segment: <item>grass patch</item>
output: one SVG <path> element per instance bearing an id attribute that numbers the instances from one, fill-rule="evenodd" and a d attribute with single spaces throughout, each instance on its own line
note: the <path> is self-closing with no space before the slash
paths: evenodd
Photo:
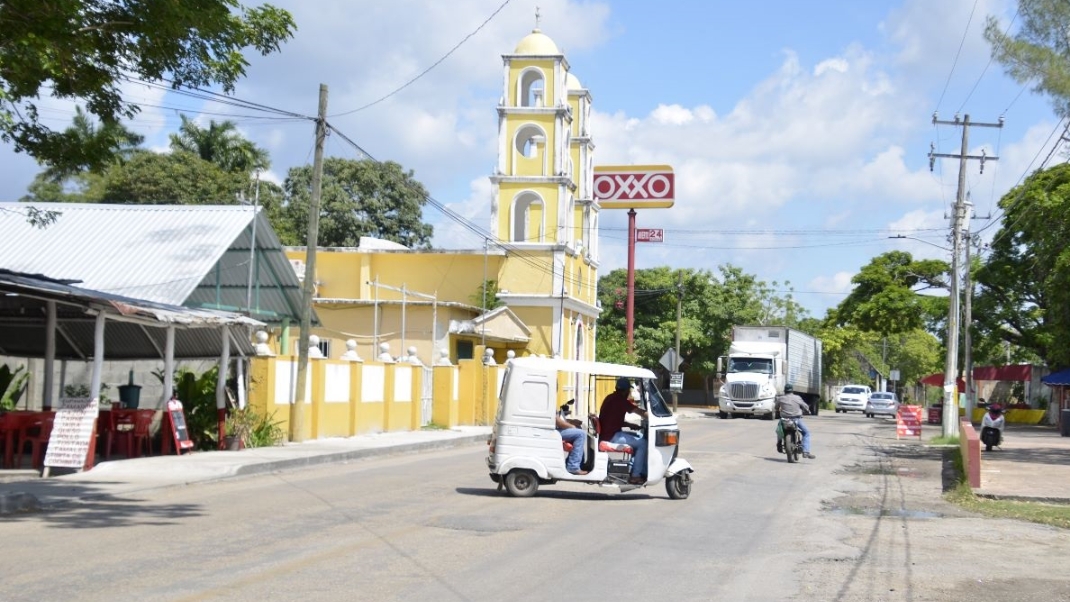
<path id="1" fill-rule="evenodd" d="M 439 425 L 432 422 L 426 425 L 421 427 L 421 430 L 429 430 L 433 431 L 444 430 L 450 430 L 448 426 Z"/>
<path id="2" fill-rule="evenodd" d="M 995 500 L 976 496 L 964 475 L 961 452 L 957 451 L 954 460 L 955 467 L 958 475 L 958 485 L 944 496 L 947 500 L 969 511 L 993 518 L 1008 518 L 1037 523 L 1070 530 L 1070 506 L 1065 505 L 1013 500 Z"/>
<path id="3" fill-rule="evenodd" d="M 959 436 L 944 436 L 943 435 L 936 437 L 932 438 L 927 444 L 934 445 L 959 445 L 960 441 Z"/>

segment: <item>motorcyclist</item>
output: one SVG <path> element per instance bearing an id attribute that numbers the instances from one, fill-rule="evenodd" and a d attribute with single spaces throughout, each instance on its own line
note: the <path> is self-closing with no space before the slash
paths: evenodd
<path id="1" fill-rule="evenodd" d="M 981 439 L 986 446 L 986 450 L 991 450 L 992 446 L 999 446 L 1002 441 L 1002 435 L 1005 424 L 1005 418 L 1002 413 L 1002 408 L 998 403 L 990 405 L 982 420 Z"/>
<path id="2" fill-rule="evenodd" d="M 802 433 L 803 457 L 810 459 L 816 459 L 815 455 L 810 452 L 811 434 L 802 421 L 801 416 L 809 413 L 809 407 L 798 395 L 794 394 L 792 384 L 786 384 L 784 388 L 784 394 L 777 397 L 777 410 L 782 419 L 792 419 L 796 422 L 798 430 Z M 777 433 L 777 453 L 783 453 L 783 434 L 778 424 Z"/>

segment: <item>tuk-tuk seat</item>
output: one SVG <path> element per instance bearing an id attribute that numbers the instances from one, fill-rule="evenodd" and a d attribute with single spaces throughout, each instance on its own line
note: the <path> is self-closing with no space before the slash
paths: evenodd
<path id="1" fill-rule="evenodd" d="M 626 454 L 633 454 L 634 451 L 630 445 L 623 443 L 614 443 L 606 441 L 599 441 L 599 451 L 604 452 L 622 452 Z"/>

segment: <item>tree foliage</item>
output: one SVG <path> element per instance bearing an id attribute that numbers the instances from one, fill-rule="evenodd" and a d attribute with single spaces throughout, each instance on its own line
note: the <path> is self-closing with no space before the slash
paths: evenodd
<path id="1" fill-rule="evenodd" d="M 433 227 L 422 221 L 422 208 L 427 202 L 428 194 L 422 184 L 415 179 L 412 171 L 406 171 L 396 162 L 329 158 L 324 161 L 318 241 L 319 246 L 358 247 L 361 235 L 389 240 L 411 248 L 429 248 Z M 287 203 L 277 229 L 283 244 L 304 245 L 307 239 L 308 211 L 311 194 L 312 166 L 306 166 L 290 169 L 284 185 Z"/>
<path id="2" fill-rule="evenodd" d="M 992 46 L 992 58 L 1002 64 L 1008 74 L 1020 83 L 1032 83 L 1034 92 L 1048 95 L 1058 115 L 1065 117 L 1070 116 L 1070 46 L 1067 39 L 1067 33 L 1070 29 L 1070 4 L 1063 0 L 1019 0 L 1016 20 L 1020 27 L 1014 36 L 1005 33 L 1005 27 L 993 16 L 988 17 L 984 33 L 985 38 Z"/>
<path id="3" fill-rule="evenodd" d="M 919 291 L 948 287 L 945 280 L 950 266 L 941 260 L 916 260 L 907 252 L 893 251 L 875 257 L 852 278 L 855 288 L 836 309 L 836 318 L 839 325 L 852 325 L 858 329 L 884 335 L 902 333 L 925 328 L 937 331 L 941 320 L 946 321 L 947 298 L 919 294 Z"/>
<path id="4" fill-rule="evenodd" d="M 163 204 L 199 204 L 204 205 L 237 204 L 237 194 L 248 191 L 250 182 L 246 174 L 228 172 L 192 154 L 184 152 L 158 153 L 141 150 L 124 163 L 113 165 L 105 174 L 100 202 L 110 203 Z"/>
<path id="5" fill-rule="evenodd" d="M 267 151 L 257 146 L 239 133 L 234 122 L 229 121 L 217 122 L 213 120 L 204 129 L 182 114 L 179 133 L 170 135 L 170 146 L 173 151 L 190 153 L 229 172 L 236 172 L 248 174 L 254 171 L 266 169 L 271 165 Z"/>
<path id="6" fill-rule="evenodd" d="M 973 310 L 978 330 L 982 335 L 1007 342 L 1037 356 L 1053 367 L 1070 366 L 1070 347 L 1065 342 L 1070 339 L 1070 247 L 1066 243 L 1070 236 L 1070 165 L 1064 164 L 1032 174 L 1021 186 L 1008 192 L 999 202 L 1004 213 L 1003 224 L 993 238 L 989 257 L 977 273 L 979 289 Z"/>
<path id="7" fill-rule="evenodd" d="M 655 368 L 666 350 L 675 346 L 678 295 L 682 296 L 681 327 L 681 356 L 684 370 L 710 376 L 716 372 L 716 360 L 727 351 L 732 326 L 742 324 L 771 324 L 795 326 L 806 313 L 790 296 L 781 296 L 769 285 L 733 266 L 723 265 L 717 275 L 705 270 L 672 270 L 668 266 L 635 271 L 635 305 L 633 331 L 634 359 L 627 356 L 626 323 L 627 270 L 615 270 L 599 279 L 599 297 L 603 310 L 598 322 L 597 357 L 603 361 L 630 363 Z"/>
<path id="8" fill-rule="evenodd" d="M 17 151 L 26 152 L 47 164 L 63 170 L 69 163 L 97 165 L 111 160 L 107 147 L 85 149 L 67 132 L 54 132 L 40 122 L 37 103 L 43 92 L 57 99 L 82 98 L 88 111 L 107 126 L 138 113 L 138 104 L 123 97 L 120 87 L 126 80 L 165 81 L 172 88 L 218 86 L 229 93 L 249 65 L 242 53 L 249 48 L 265 55 L 278 50 L 281 43 L 291 37 L 296 25 L 288 12 L 267 4 L 251 9 L 234 0 L 71 0 L 59 2 L 35 0 L 5 0 L 0 8 L 0 134 L 0 139 L 14 144 Z"/>

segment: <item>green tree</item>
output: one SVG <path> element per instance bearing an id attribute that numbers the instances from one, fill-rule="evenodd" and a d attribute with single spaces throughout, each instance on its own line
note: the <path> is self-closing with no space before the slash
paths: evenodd
<path id="1" fill-rule="evenodd" d="M 925 290 L 947 288 L 946 281 L 949 265 L 941 260 L 914 260 L 910 254 L 902 251 L 893 251 L 875 257 L 852 278 L 855 287 L 845 300 L 839 305 L 835 314 L 840 325 L 850 324 L 861 330 L 885 335 L 906 332 L 924 328 L 937 332 L 942 321 L 946 321 L 947 298 L 918 294 Z"/>
<path id="2" fill-rule="evenodd" d="M 789 298 L 778 297 L 773 288 L 736 267 L 720 266 L 718 275 L 705 270 L 673 270 L 667 266 L 635 271 L 635 303 L 633 340 L 634 358 L 627 357 L 626 319 L 627 270 L 615 270 L 599 279 L 599 297 L 603 310 L 598 322 L 597 358 L 601 361 L 636 364 L 660 370 L 658 361 L 668 348 L 674 348 L 677 325 L 676 311 L 678 299 L 682 299 L 681 324 L 681 356 L 683 372 L 702 374 L 708 394 L 716 374 L 717 358 L 725 354 L 729 343 L 731 327 L 738 324 L 781 323 L 787 318 L 781 311 L 801 315 L 805 313 Z"/>
<path id="3" fill-rule="evenodd" d="M 119 122 L 97 123 L 78 106 L 72 124 L 62 133 L 72 141 L 72 154 L 60 165 L 48 166 L 36 176 L 28 188 L 28 194 L 20 200 L 29 202 L 99 202 L 103 193 L 103 174 L 110 165 L 129 159 L 143 140 L 143 136 L 132 132 Z M 109 156 L 113 159 L 106 164 L 94 159 L 101 156 Z"/>
<path id="4" fill-rule="evenodd" d="M 973 317 L 978 330 L 983 336 L 1007 342 L 1023 351 L 1026 356 L 1034 354 L 1052 367 L 1070 366 L 1070 347 L 1065 342 L 1070 339 L 1070 247 L 1066 243 L 1070 235 L 1070 165 L 1062 164 L 1033 174 L 1022 184 L 1004 195 L 999 204 L 1004 214 L 1001 228 L 993 237 L 988 258 L 977 273 L 978 292 L 973 305 Z"/>
<path id="5" fill-rule="evenodd" d="M 357 247 L 361 236 L 382 238 L 416 249 L 429 249 L 433 228 L 422 221 L 422 207 L 427 203 L 428 193 L 411 171 L 405 171 L 398 163 L 336 158 L 324 160 L 318 241 L 320 246 Z M 306 241 L 312 173 L 311 165 L 290 169 L 285 182 L 286 206 L 275 226 L 284 245 L 303 245 Z"/>
<path id="6" fill-rule="evenodd" d="M 182 121 L 178 134 L 170 134 L 170 146 L 173 151 L 183 151 L 196 155 L 202 159 L 216 165 L 225 171 L 248 173 L 269 168 L 270 163 L 267 152 L 242 136 L 231 121 L 216 122 L 212 119 L 206 129 L 201 127 L 182 114 Z"/>
<path id="7" fill-rule="evenodd" d="M 1002 64 L 1008 74 L 1020 83 L 1032 83 L 1034 92 L 1048 95 L 1058 115 L 1065 117 L 1070 116 L 1070 46 L 1067 42 L 1067 33 L 1070 29 L 1070 4 L 1062 0 L 1019 0 L 1016 21 L 1019 26 L 1017 33 L 1011 36 L 1004 33 L 1005 27 L 993 16 L 988 17 L 984 33 L 985 38 L 992 46 L 992 58 Z"/>
<path id="8" fill-rule="evenodd" d="M 181 2 L 153 0 L 70 0 L 56 3 L 37 0 L 4 0 L 0 13 L 0 139 L 14 144 L 17 151 L 29 153 L 43 163 L 64 170 L 71 163 L 101 165 L 112 159 L 105 146 L 86 153 L 78 147 L 78 140 L 65 132 L 54 132 L 40 122 L 37 103 L 43 92 L 56 99 L 83 98 L 88 112 L 108 126 L 138 113 L 138 104 L 123 97 L 119 86 L 130 78 L 154 82 L 165 81 L 172 88 L 217 86 L 229 94 L 249 64 L 242 53 L 249 48 L 265 55 L 278 50 L 281 43 L 291 37 L 296 25 L 288 12 L 267 4 L 251 9 L 234 0 L 185 0 Z"/>
<path id="9" fill-rule="evenodd" d="M 160 153 L 140 151 L 124 163 L 113 165 L 105 174 L 101 202 L 109 203 L 164 204 L 235 204 L 239 193 L 247 193 L 250 179 L 244 174 L 227 172 L 215 165 L 186 152 Z"/>

